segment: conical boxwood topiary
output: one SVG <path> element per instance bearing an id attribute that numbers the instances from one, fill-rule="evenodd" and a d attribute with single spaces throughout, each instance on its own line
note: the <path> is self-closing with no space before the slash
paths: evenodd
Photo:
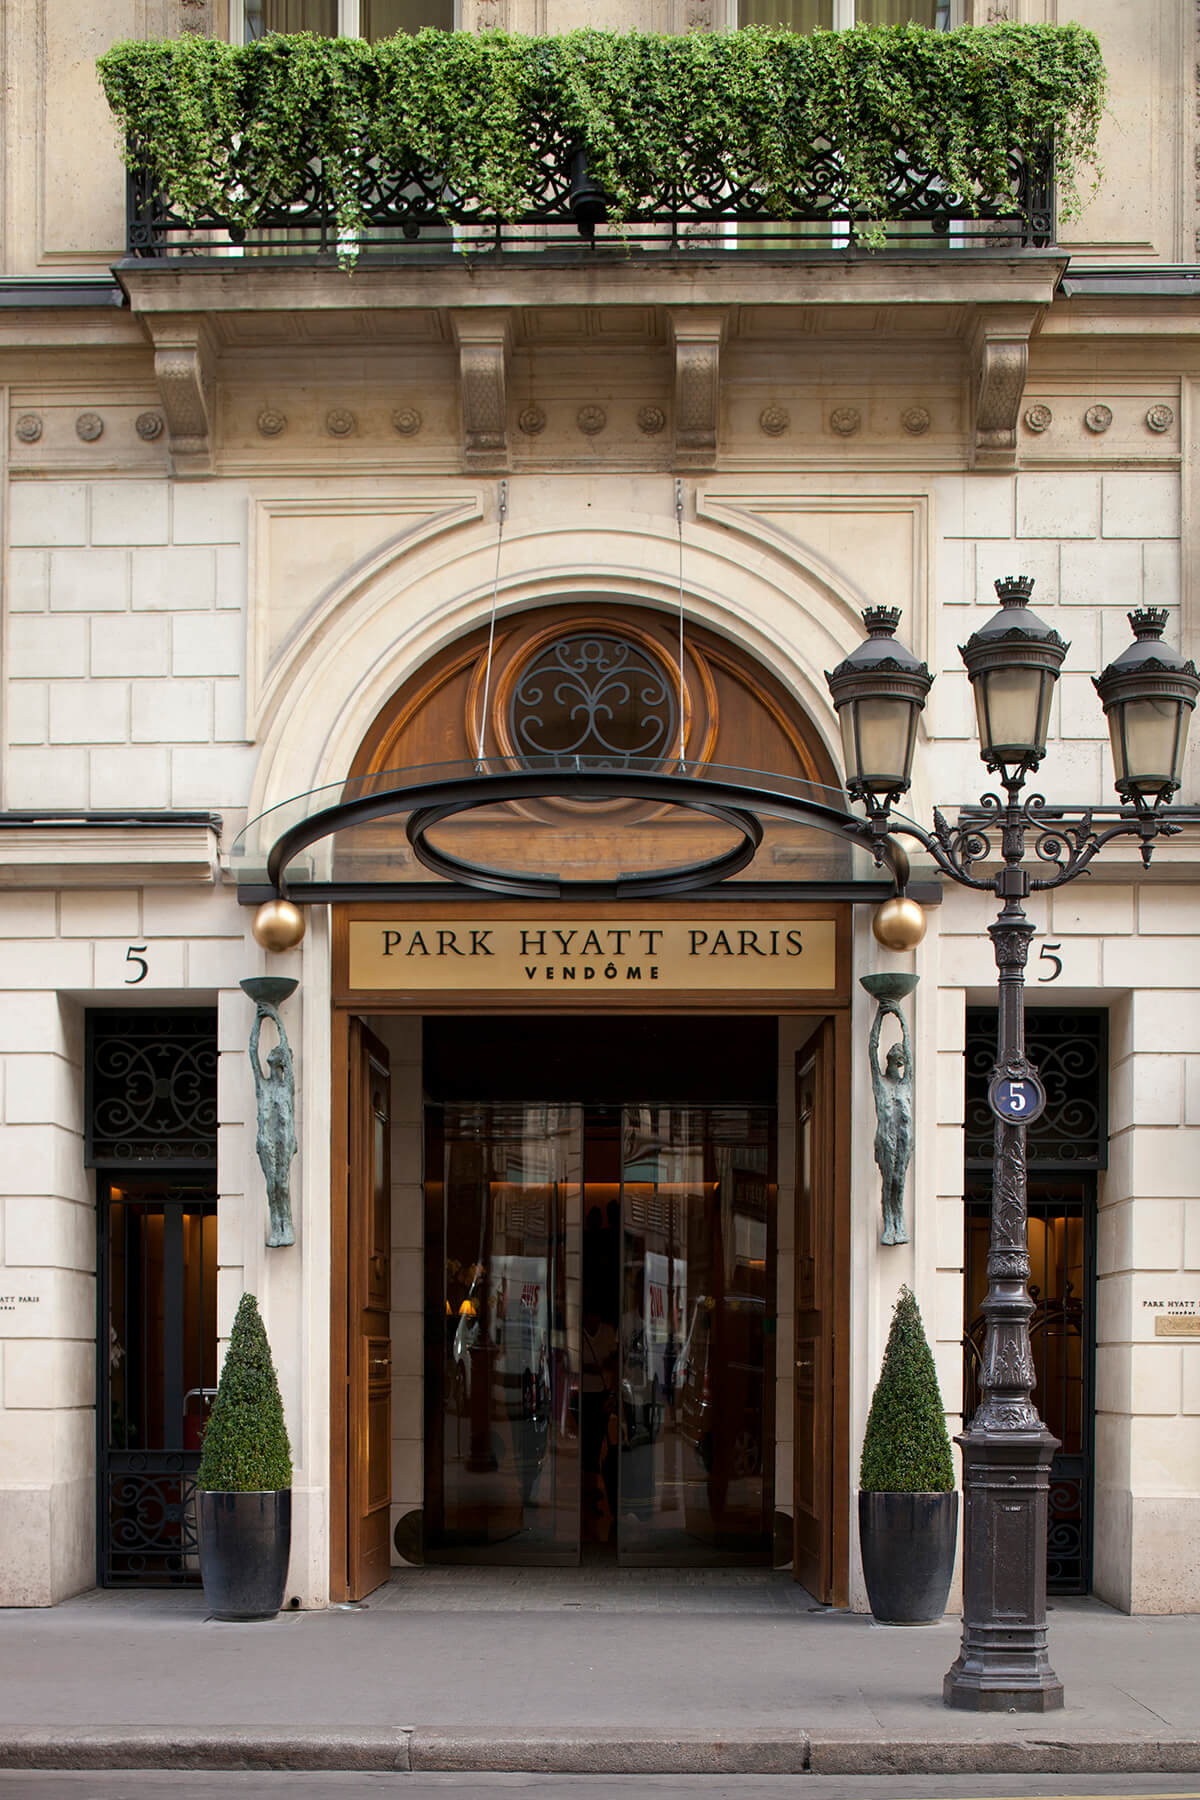
<path id="1" fill-rule="evenodd" d="M 864 1436 L 860 1469 L 860 1489 L 864 1492 L 932 1493 L 952 1491 L 955 1485 L 952 1457 L 935 1367 L 914 1295 L 903 1285 L 896 1303 L 890 1333 Z"/>
<path id="2" fill-rule="evenodd" d="M 203 1490 L 223 1492 L 251 1492 L 291 1488 L 292 1461 L 277 1378 L 266 1333 L 254 1295 L 242 1293 L 212 1411 L 203 1438 L 197 1485 Z"/>

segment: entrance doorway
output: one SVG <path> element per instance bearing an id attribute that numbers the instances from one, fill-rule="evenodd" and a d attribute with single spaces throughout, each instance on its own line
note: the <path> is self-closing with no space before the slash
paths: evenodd
<path id="1" fill-rule="evenodd" d="M 100 1586 L 177 1586 L 199 1582 L 194 1490 L 203 1430 L 217 1387 L 217 1024 L 215 1010 L 154 1008 L 91 1011 L 86 1022 L 85 1160 L 97 1175 L 97 1575 Z"/>
<path id="2" fill-rule="evenodd" d="M 441 1327 L 426 1343 L 425 1553 L 432 1560 L 700 1565 L 770 1561 L 772 1550 L 776 1317 L 775 1020 L 549 1020 L 523 1031 L 518 1081 L 529 1084 L 524 1100 L 471 1095 L 480 1082 L 478 1022 L 428 1021 L 426 1152 L 426 1317 Z M 563 1055 L 584 1031 L 588 1049 Z"/>
<path id="3" fill-rule="evenodd" d="M 1050 1594 L 1086 1594 L 1091 1590 L 1094 1502 L 1097 1174 L 1107 1165 L 1107 1014 L 1103 1009 L 1031 1007 L 1026 1016 L 1026 1049 L 1047 1090 L 1047 1108 L 1027 1133 L 1030 1342 L 1035 1374 L 1034 1400 L 1047 1426 L 1059 1442 L 1050 1471 L 1046 1582 Z M 987 1085 L 994 1063 L 997 1026 L 995 1008 L 967 1011 L 966 1054 L 964 1404 L 968 1420 L 979 1404 L 991 1204 L 990 1164 L 994 1123 L 987 1101 Z"/>
<path id="4" fill-rule="evenodd" d="M 385 1557 L 456 1563 L 708 1566 L 792 1561 L 793 1575 L 820 1601 L 845 1605 L 848 1585 L 849 1359 L 848 1012 L 798 1013 L 423 1014 L 419 1022 L 377 1008 L 364 1019 L 335 1010 L 333 1147 L 331 1488 L 346 1501 L 332 1508 L 331 1596 L 360 1599 L 388 1575 Z M 390 1057 L 396 1157 L 388 1172 Z M 391 1542 L 377 1535 L 390 1506 Z"/>

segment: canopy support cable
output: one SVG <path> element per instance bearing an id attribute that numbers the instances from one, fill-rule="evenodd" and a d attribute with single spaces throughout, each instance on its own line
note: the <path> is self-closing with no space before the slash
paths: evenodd
<path id="1" fill-rule="evenodd" d="M 482 703 L 479 717 L 477 741 L 477 773 L 484 774 L 484 746 L 494 649 L 498 589 L 502 544 L 508 504 L 508 481 L 501 479 L 498 489 L 496 559 L 495 564 Z"/>
<path id="2" fill-rule="evenodd" d="M 678 540 L 678 631 L 679 689 L 679 764 L 682 773 L 685 766 L 685 687 L 684 664 L 684 555 L 683 534 L 684 496 L 682 479 L 675 478 L 675 510 Z"/>

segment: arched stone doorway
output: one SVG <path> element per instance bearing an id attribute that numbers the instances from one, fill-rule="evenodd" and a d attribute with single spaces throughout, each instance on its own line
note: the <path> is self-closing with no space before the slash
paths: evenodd
<path id="1" fill-rule="evenodd" d="M 728 892 L 693 903 L 558 898 L 552 907 L 447 889 L 448 899 L 334 908 L 334 1597 L 355 1597 L 381 1578 L 389 1523 L 408 1553 L 420 1513 L 426 1554 L 441 1560 L 569 1561 L 611 1554 L 631 1563 L 769 1562 L 781 1554 L 820 1599 L 845 1600 L 848 1526 L 848 1365 L 833 1361 L 848 1345 L 848 1158 L 834 1123 L 848 1114 L 849 905 L 796 898 L 800 850 L 769 844 L 787 901 Z M 818 733 L 771 671 L 723 636 L 688 624 L 668 614 L 614 602 L 530 608 L 482 628 L 439 653 L 382 706 L 355 755 L 346 793 L 392 789 L 397 770 L 510 764 L 727 765 L 832 793 L 838 779 Z M 702 858 L 721 822 L 672 819 L 673 804 L 618 792 L 599 801 L 551 793 L 501 803 L 466 828 L 496 862 L 544 834 L 547 856 L 619 855 L 675 832 Z M 356 874 L 408 855 L 400 823 L 372 820 L 371 852 L 354 851 Z M 389 1389 L 393 1373 L 421 1403 L 397 1438 Z M 687 976 L 672 973 L 662 948 L 672 933 L 693 956 Z M 356 943 L 382 937 L 389 964 L 356 962 Z M 514 940 L 516 970 L 497 982 L 501 938 Z M 803 981 L 784 965 L 789 938 L 807 956 Z M 845 870 L 849 848 L 828 836 L 829 869 Z M 405 1167 L 387 1170 L 386 1148 L 404 1143 Z M 349 1495 L 343 1540 L 336 1518 L 340 1483 Z M 392 1061 L 391 1113 L 379 1076 Z"/>

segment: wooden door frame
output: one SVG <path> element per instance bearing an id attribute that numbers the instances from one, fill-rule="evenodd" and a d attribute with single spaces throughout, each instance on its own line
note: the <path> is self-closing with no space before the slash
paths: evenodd
<path id="1" fill-rule="evenodd" d="M 851 1131 L 837 1128 L 837 1122 L 851 1120 L 851 1008 L 833 1005 L 789 1015 L 812 1021 L 814 1028 L 792 1060 L 792 1117 L 795 1142 L 798 1148 L 798 1072 L 821 1028 L 829 1025 L 831 1070 L 824 1067 L 825 1059 L 819 1056 L 817 1106 L 834 1128 L 821 1130 L 825 1177 L 831 1196 L 833 1253 L 829 1279 L 832 1367 L 832 1399 L 828 1437 L 830 1529 L 830 1595 L 834 1607 L 848 1608 L 850 1583 L 851 1505 Z M 799 1247 L 798 1225 L 799 1182 L 793 1171 L 793 1303 L 787 1367 L 794 1398 L 797 1297 L 795 1262 Z M 796 1453 L 794 1410 L 792 1456 Z"/>
<path id="2" fill-rule="evenodd" d="M 348 991 L 335 974 L 331 1027 L 331 1112 L 329 1586 L 331 1603 L 349 1598 L 349 1551 L 348 1236 L 350 1145 L 349 1097 L 351 1020 L 354 1016 L 512 1012 L 520 1006 L 517 995 L 485 995 L 471 1001 L 462 996 Z M 851 1221 L 850 1216 L 851 1137 L 846 1130 L 834 1133 L 833 1159 L 834 1229 L 834 1397 L 830 1453 L 832 1460 L 832 1590 L 834 1606 L 849 1605 L 851 1525 L 850 1350 Z M 654 997 L 656 1004 L 592 1009 L 573 1003 L 544 1004 L 539 1010 L 581 1013 L 735 1011 L 834 1021 L 834 1117 L 849 1120 L 851 1096 L 851 904 L 835 902 L 794 908 L 799 915 L 837 917 L 837 963 L 841 985 L 827 997 L 774 995 L 756 992 L 675 991 Z M 335 906 L 333 939 L 344 946 L 347 919 L 398 910 L 376 906 Z M 586 910 L 614 917 L 678 910 L 678 903 L 654 906 L 595 907 Z M 536 911 L 540 903 L 484 902 L 471 910 L 510 916 Z M 731 919 L 747 910 L 745 902 L 725 900 Z M 551 909 L 557 914 L 569 912 L 567 905 Z M 791 1119 L 795 1128 L 794 1081 Z"/>
<path id="3" fill-rule="evenodd" d="M 330 1547 L 329 1584 L 331 1602 L 345 1602 L 349 1596 L 349 1507 L 350 1503 L 348 1330 L 349 1326 L 349 1202 L 350 1136 L 349 1099 L 351 1010 L 333 1007 L 331 1053 L 332 1102 L 331 1107 L 330 1356 L 330 1478 L 329 1501 Z"/>
<path id="4" fill-rule="evenodd" d="M 832 1338 L 833 1358 L 833 1414 L 831 1436 L 831 1583 L 834 1606 L 845 1608 L 849 1606 L 851 1525 L 851 1290 L 851 1130 L 834 1128 L 826 1153 L 833 1200 Z M 832 1114 L 835 1121 L 850 1121 L 852 1093 L 851 1040 L 851 1016 L 849 1008 L 831 1014 L 833 1034 Z"/>

